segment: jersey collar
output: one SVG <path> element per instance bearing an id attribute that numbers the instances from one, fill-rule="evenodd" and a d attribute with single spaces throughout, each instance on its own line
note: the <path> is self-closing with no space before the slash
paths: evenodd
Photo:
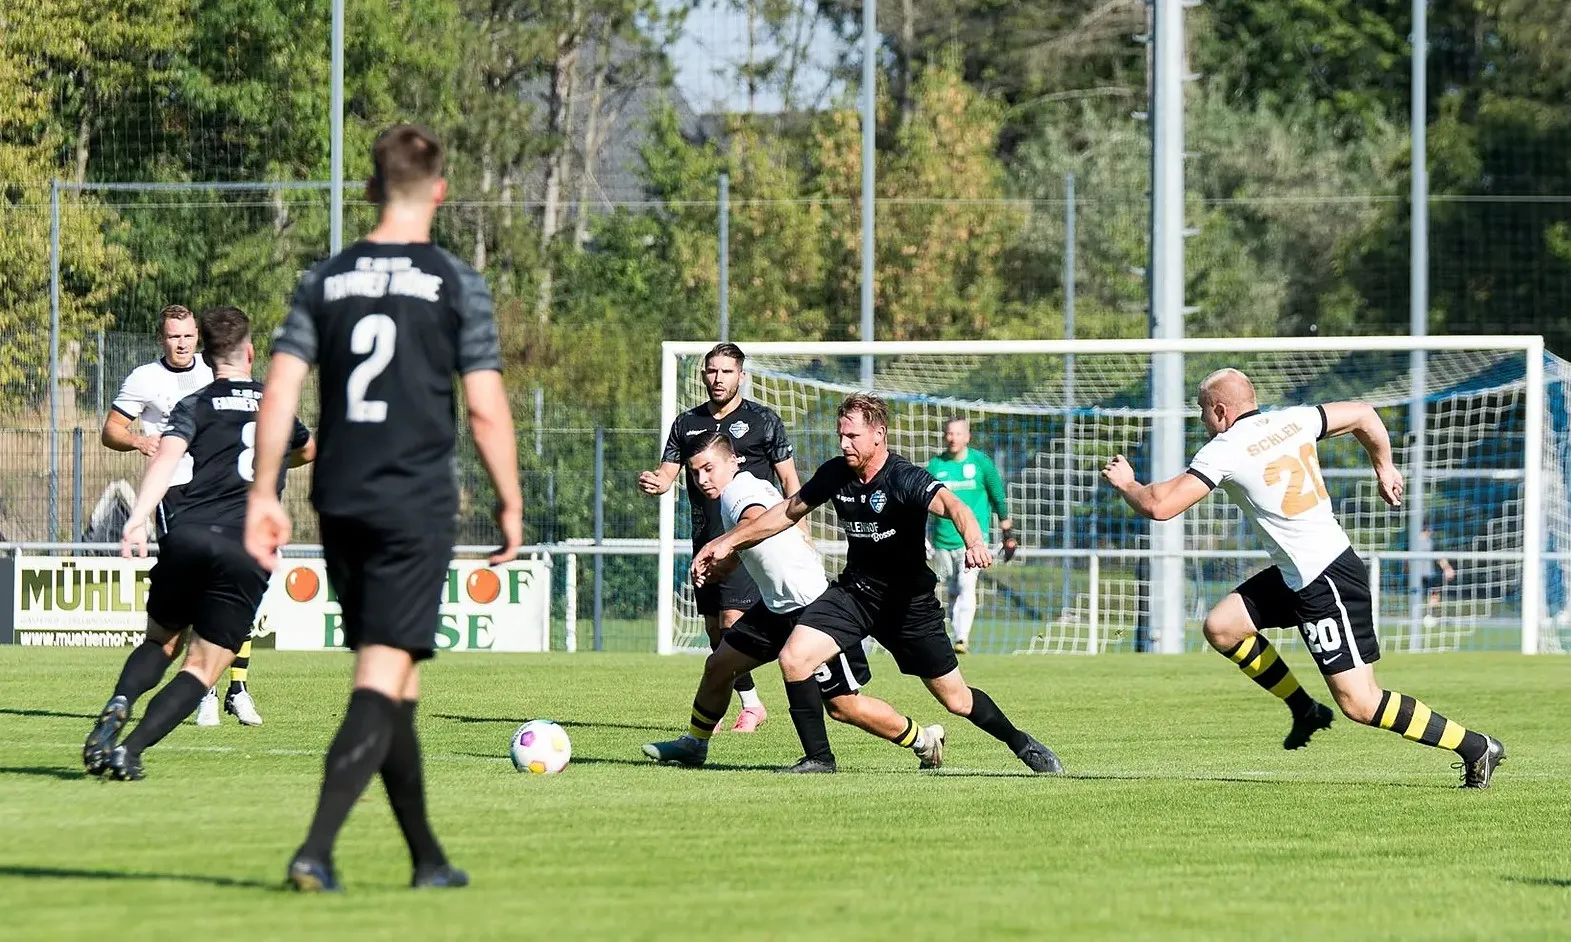
<path id="1" fill-rule="evenodd" d="M 1236 417 L 1235 423 L 1260 414 L 1260 410 L 1258 409 L 1251 410 Z"/>
<path id="2" fill-rule="evenodd" d="M 193 358 L 191 363 L 186 368 L 177 368 L 172 366 L 168 361 L 166 357 L 160 357 L 158 362 L 168 371 L 172 373 L 185 373 L 190 372 L 194 369 L 201 354 L 197 353 Z"/>

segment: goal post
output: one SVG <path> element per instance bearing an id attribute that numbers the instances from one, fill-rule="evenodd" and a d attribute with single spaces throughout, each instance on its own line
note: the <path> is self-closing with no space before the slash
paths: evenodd
<path id="1" fill-rule="evenodd" d="M 802 480 L 838 451 L 833 413 L 845 395 L 862 390 L 861 357 L 874 358 L 874 389 L 891 403 L 890 448 L 921 464 L 942 450 L 943 422 L 952 415 L 971 420 L 974 448 L 992 456 L 1004 477 L 1022 549 L 1015 562 L 984 573 L 973 651 L 1010 652 L 1192 651 L 1203 644 L 1198 629 L 1205 612 L 1235 583 L 1267 563 L 1262 544 L 1223 496 L 1212 497 L 1184 515 L 1182 544 L 1159 538 L 1100 482 L 1099 468 L 1115 452 L 1129 455 L 1142 479 L 1149 480 L 1157 426 L 1172 426 L 1173 414 L 1151 408 L 1154 367 L 1159 354 L 1182 354 L 1185 396 L 1181 417 L 1185 461 L 1205 439 L 1193 396 L 1200 377 L 1225 365 L 1242 369 L 1254 379 L 1263 408 L 1352 399 L 1375 404 L 1391 431 L 1398 468 L 1422 487 L 1433 535 L 1428 550 L 1409 545 L 1405 511 L 1381 504 L 1363 452 L 1350 438 L 1321 445 L 1321 461 L 1333 509 L 1375 575 L 1382 643 L 1396 650 L 1513 649 L 1528 653 L 1563 650 L 1561 631 L 1571 620 L 1571 516 L 1566 508 L 1571 445 L 1565 406 L 1571 367 L 1545 351 L 1542 337 L 1501 335 L 901 342 L 743 342 L 749 380 L 743 394 L 780 412 L 795 447 Z M 687 577 L 690 549 L 684 479 L 681 474 L 660 505 L 657 650 L 667 653 L 708 648 Z M 680 410 L 704 401 L 700 360 L 713 343 L 667 341 L 662 346 L 660 444 Z M 1411 394 L 1410 352 L 1428 351 L 1423 436 L 1406 429 Z M 827 514 L 819 510 L 811 528 L 831 572 L 839 569 L 845 547 Z M 1447 559 L 1457 575 L 1412 605 L 1411 575 L 1427 573 Z M 1182 638 L 1155 638 L 1152 605 L 1178 605 Z"/>

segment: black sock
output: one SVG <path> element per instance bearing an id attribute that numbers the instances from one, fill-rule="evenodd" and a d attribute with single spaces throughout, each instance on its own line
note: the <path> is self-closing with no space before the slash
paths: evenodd
<path id="1" fill-rule="evenodd" d="M 397 707 L 393 701 L 377 691 L 356 688 L 349 699 L 348 710 L 326 755 L 319 801 L 307 838 L 300 850 L 300 854 L 325 862 L 329 861 L 337 835 L 354 804 L 365 790 L 371 778 L 382 766 L 390 749 Z"/>
<path id="2" fill-rule="evenodd" d="M 790 715 L 803 747 L 805 758 L 833 762 L 834 758 L 829 742 L 823 711 L 822 694 L 816 679 L 811 678 L 802 681 L 786 682 L 785 686 Z"/>
<path id="3" fill-rule="evenodd" d="M 971 687 L 973 702 L 971 711 L 967 718 L 976 726 L 1007 745 L 1013 751 L 1017 753 L 1029 743 L 1029 736 L 1015 727 L 987 693 L 977 688 Z"/>
<path id="4" fill-rule="evenodd" d="M 172 660 L 165 652 L 162 645 L 149 641 L 144 641 L 133 650 L 126 660 L 112 696 L 124 696 L 130 705 L 160 682 Z"/>
<path id="5" fill-rule="evenodd" d="M 423 783 L 423 765 L 415 724 L 416 700 L 396 705 L 390 746 L 379 771 L 391 806 L 410 851 L 412 861 L 417 869 L 439 867 L 447 862 L 442 849 L 431 831 L 427 815 Z"/>
<path id="6" fill-rule="evenodd" d="M 126 737 L 122 744 L 130 754 L 138 754 L 159 742 L 195 711 L 206 693 L 207 687 L 198 677 L 186 671 L 181 671 L 150 700 L 142 720 Z"/>

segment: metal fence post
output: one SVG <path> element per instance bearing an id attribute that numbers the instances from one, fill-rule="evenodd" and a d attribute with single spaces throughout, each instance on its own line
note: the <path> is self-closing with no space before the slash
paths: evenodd
<path id="1" fill-rule="evenodd" d="M 597 547 L 604 544 L 604 429 L 598 426 L 595 431 L 594 472 L 594 542 Z M 604 555 L 597 553 L 594 560 L 593 593 L 593 646 L 596 651 L 603 651 L 603 605 Z"/>
<path id="2" fill-rule="evenodd" d="M 84 430 L 79 426 L 73 429 L 73 475 L 72 498 L 72 522 L 71 539 L 76 540 L 82 539 L 83 483 Z"/>
<path id="3" fill-rule="evenodd" d="M 96 393 L 97 407 L 95 415 L 102 417 L 105 413 L 105 403 L 104 399 L 106 366 L 105 361 L 105 331 L 101 329 L 98 333 L 97 340 L 97 360 Z"/>
<path id="4" fill-rule="evenodd" d="M 58 465 L 59 393 L 60 286 L 61 253 L 60 181 L 52 179 L 50 193 L 51 220 L 50 246 L 49 408 L 50 412 L 48 478 L 48 531 L 52 541 L 59 541 L 58 499 L 59 495 Z"/>
<path id="5" fill-rule="evenodd" d="M 729 175 L 723 172 L 719 174 L 718 191 L 718 281 L 719 303 L 719 341 L 729 341 Z"/>

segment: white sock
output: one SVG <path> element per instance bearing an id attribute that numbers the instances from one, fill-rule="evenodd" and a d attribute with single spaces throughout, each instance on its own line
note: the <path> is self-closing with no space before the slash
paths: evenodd
<path id="1" fill-rule="evenodd" d="M 756 688 L 738 692 L 744 709 L 749 708 L 763 708 L 763 703 L 759 696 Z"/>
<path id="2" fill-rule="evenodd" d="M 925 742 L 923 734 L 919 727 L 915 740 L 912 743 L 909 748 L 913 751 L 919 752 L 924 748 Z"/>

